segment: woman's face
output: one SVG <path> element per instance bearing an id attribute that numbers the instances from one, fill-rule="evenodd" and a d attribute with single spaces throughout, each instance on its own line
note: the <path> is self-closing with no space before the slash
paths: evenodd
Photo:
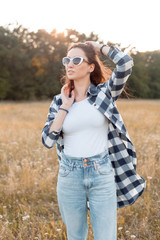
<path id="1" fill-rule="evenodd" d="M 88 64 L 88 63 L 84 61 L 79 65 L 74 65 L 71 60 L 70 62 L 66 67 L 66 73 L 69 80 L 78 80 L 86 78 L 87 75 L 90 79 L 90 76 L 88 72 L 93 70 L 93 64 Z M 85 54 L 83 50 L 80 48 L 72 48 L 68 53 L 67 57 L 71 58 L 71 59 L 78 56 L 83 58 L 88 61 L 88 59 Z"/>

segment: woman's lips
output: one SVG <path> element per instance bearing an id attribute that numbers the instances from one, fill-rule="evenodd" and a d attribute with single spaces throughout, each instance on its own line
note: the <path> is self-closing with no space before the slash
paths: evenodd
<path id="1" fill-rule="evenodd" d="M 73 74 L 75 72 L 71 70 L 67 70 L 69 71 L 66 73 L 71 74 Z"/>

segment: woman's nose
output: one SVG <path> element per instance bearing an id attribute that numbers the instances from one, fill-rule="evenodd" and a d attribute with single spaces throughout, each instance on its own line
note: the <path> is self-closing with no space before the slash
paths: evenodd
<path id="1" fill-rule="evenodd" d="M 68 65 L 68 66 L 73 67 L 74 65 L 71 59 Z"/>

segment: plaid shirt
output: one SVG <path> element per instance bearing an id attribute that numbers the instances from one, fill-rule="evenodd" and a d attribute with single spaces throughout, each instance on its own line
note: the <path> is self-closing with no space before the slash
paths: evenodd
<path id="1" fill-rule="evenodd" d="M 124 124 L 121 116 L 117 109 L 116 105 L 116 101 L 120 95 L 126 83 L 126 82 L 132 71 L 133 62 L 132 58 L 119 50 L 118 48 L 111 46 L 107 55 L 116 65 L 116 67 L 113 72 L 109 80 L 104 83 L 101 83 L 96 86 L 92 83 L 90 85 L 88 89 L 86 94 L 88 98 L 89 103 L 93 105 L 96 109 L 103 113 L 105 117 L 109 119 L 108 134 L 108 149 L 110 157 L 114 171 L 115 179 L 117 190 L 117 206 L 119 208 L 133 204 L 143 192 L 146 185 L 145 179 L 136 173 L 136 166 L 137 162 L 135 149 Z M 49 132 L 50 126 L 62 103 L 61 94 L 57 94 L 59 95 L 55 95 L 49 109 L 48 118 L 44 127 L 42 131 L 42 143 L 48 148 L 52 148 L 56 142 L 56 148 L 59 162 L 61 160 L 61 152 L 64 147 L 64 143 L 62 127 L 58 133 Z"/>

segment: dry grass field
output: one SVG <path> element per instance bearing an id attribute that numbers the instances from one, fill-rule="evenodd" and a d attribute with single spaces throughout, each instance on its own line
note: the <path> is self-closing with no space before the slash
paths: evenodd
<path id="1" fill-rule="evenodd" d="M 43 146 L 41 142 L 41 131 L 45 122 L 50 102 L 27 102 L 23 103 L 5 102 L 0 102 L 0 239 L 7 240 L 49 240 L 53 239 L 60 240 L 66 239 L 66 230 L 61 218 L 57 202 L 56 188 L 58 169 L 58 161 L 55 147 L 48 149 Z M 160 240 L 160 200 L 159 196 L 160 190 L 160 100 L 120 100 L 117 101 L 117 105 L 132 140 L 136 149 L 138 162 L 137 167 L 137 172 L 147 180 L 147 188 L 140 198 L 131 206 L 120 209 L 118 209 L 118 240 L 128 240 L 132 239 L 143 240 Z M 93 240 L 93 235 L 88 212 L 89 229 L 88 240 Z"/>

